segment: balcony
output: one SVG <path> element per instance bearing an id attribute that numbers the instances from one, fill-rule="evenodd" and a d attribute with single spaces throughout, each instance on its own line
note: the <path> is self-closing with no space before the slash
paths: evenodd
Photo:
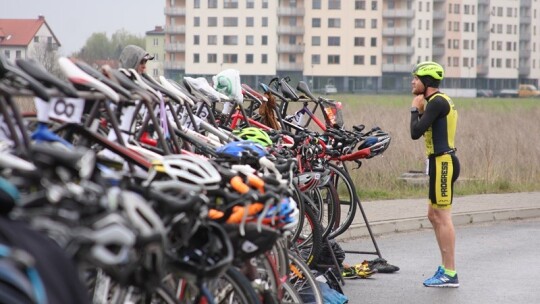
<path id="1" fill-rule="evenodd" d="M 433 52 L 433 56 L 443 56 L 445 52 L 445 47 L 443 46 L 434 46 L 433 49 L 432 54 Z"/>
<path id="2" fill-rule="evenodd" d="M 385 55 L 412 55 L 414 52 L 414 48 L 410 46 L 384 46 L 382 49 L 382 54 Z"/>
<path id="3" fill-rule="evenodd" d="M 382 14 L 383 18 L 401 18 L 410 19 L 414 18 L 415 14 L 415 10 L 401 9 L 402 10 L 396 9 L 392 9 L 388 10 L 384 10 Z"/>
<path id="4" fill-rule="evenodd" d="M 525 29 L 520 29 L 519 36 L 520 40 L 524 40 L 527 41 L 531 40 L 531 32 L 529 28 Z"/>
<path id="5" fill-rule="evenodd" d="M 279 35 L 303 35 L 305 31 L 304 27 L 292 26 L 287 26 L 279 25 L 277 29 L 278 36 Z"/>
<path id="6" fill-rule="evenodd" d="M 277 12 L 278 17 L 287 17 L 291 16 L 292 17 L 296 16 L 296 17 L 305 15 L 305 8 L 303 7 L 293 8 L 295 7 L 278 7 Z"/>
<path id="7" fill-rule="evenodd" d="M 185 43 L 166 43 L 165 46 L 165 51 L 168 52 L 185 52 L 186 46 L 185 48 Z"/>
<path id="8" fill-rule="evenodd" d="M 530 70 L 531 70 L 530 66 L 520 66 L 518 69 L 518 74 L 521 76 L 528 76 L 530 74 Z"/>
<path id="9" fill-rule="evenodd" d="M 478 57 L 487 57 L 489 53 L 489 47 L 486 45 L 480 46 L 480 44 L 477 48 L 477 53 Z"/>
<path id="10" fill-rule="evenodd" d="M 489 29 L 485 29 L 483 30 L 479 28 L 477 34 L 477 38 L 480 40 L 485 40 L 489 39 L 490 33 Z"/>
<path id="11" fill-rule="evenodd" d="M 436 20 L 444 20 L 446 17 L 446 12 L 444 11 L 434 11 L 433 14 L 433 19 Z"/>
<path id="12" fill-rule="evenodd" d="M 298 63 L 282 62 L 278 62 L 277 66 L 277 70 L 284 71 L 302 71 L 304 67 L 303 64 L 304 63 Z"/>
<path id="13" fill-rule="evenodd" d="M 414 36 L 415 30 L 414 28 L 384 28 L 382 33 L 383 37 L 392 37 L 401 36 L 410 37 Z"/>
<path id="14" fill-rule="evenodd" d="M 489 22 L 490 20 L 490 14 L 486 12 L 487 13 L 482 13 L 482 15 L 479 11 L 478 16 L 478 22 Z"/>
<path id="15" fill-rule="evenodd" d="M 168 34 L 185 34 L 186 30 L 186 26 L 185 25 L 175 26 L 171 26 L 167 25 L 165 28 L 165 33 Z"/>
<path id="16" fill-rule="evenodd" d="M 433 38 L 441 38 L 445 37 L 445 30 L 443 29 L 434 29 L 433 32 Z"/>
<path id="17" fill-rule="evenodd" d="M 184 70 L 185 68 L 185 62 L 171 61 L 165 61 L 163 65 L 164 69 L 173 70 Z"/>
<path id="18" fill-rule="evenodd" d="M 520 24 L 531 24 L 531 16 L 529 15 L 523 15 L 525 16 L 520 16 L 519 18 Z"/>
<path id="19" fill-rule="evenodd" d="M 482 5 L 489 6 L 490 4 L 490 0 L 478 0 L 478 5 Z"/>
<path id="20" fill-rule="evenodd" d="M 489 71 L 489 67 L 486 65 L 477 65 L 477 74 L 480 75 L 486 75 Z"/>
<path id="21" fill-rule="evenodd" d="M 414 66 L 410 64 L 382 64 L 382 72 L 388 73 L 393 72 L 399 72 L 410 73 L 413 69 Z"/>
<path id="22" fill-rule="evenodd" d="M 277 52 L 280 53 L 303 53 L 305 48 L 304 45 L 300 45 L 282 44 L 278 44 L 277 47 Z"/>
<path id="23" fill-rule="evenodd" d="M 523 49 L 519 51 L 519 55 L 520 59 L 524 59 L 528 58 L 527 59 L 531 57 L 531 50 L 529 49 Z"/>
<path id="24" fill-rule="evenodd" d="M 532 0 L 520 0 L 520 7 L 523 8 L 531 8 L 532 2 Z"/>
<path id="25" fill-rule="evenodd" d="M 164 10 L 164 14 L 168 16 L 185 16 L 186 14 L 186 9 L 182 7 L 166 7 Z"/>

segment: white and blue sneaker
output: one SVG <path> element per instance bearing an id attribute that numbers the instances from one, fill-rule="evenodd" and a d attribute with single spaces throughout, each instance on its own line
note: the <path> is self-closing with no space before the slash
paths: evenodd
<path id="1" fill-rule="evenodd" d="M 440 265 L 434 276 L 428 279 L 423 282 L 424 286 L 429 287 L 444 287 L 455 288 L 459 287 L 459 282 L 457 273 L 456 275 L 452 277 L 446 274 L 445 275 L 444 269 Z"/>

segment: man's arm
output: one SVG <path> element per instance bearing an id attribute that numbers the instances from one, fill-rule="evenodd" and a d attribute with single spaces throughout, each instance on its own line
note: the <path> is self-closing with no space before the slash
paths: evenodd
<path id="1" fill-rule="evenodd" d="M 427 130 L 433 123 L 437 118 L 445 115 L 449 112 L 450 108 L 448 102 L 441 97 L 437 96 L 432 101 L 428 103 L 422 116 L 419 112 L 411 112 L 411 121 L 410 125 L 411 137 L 414 140 L 419 139 Z"/>

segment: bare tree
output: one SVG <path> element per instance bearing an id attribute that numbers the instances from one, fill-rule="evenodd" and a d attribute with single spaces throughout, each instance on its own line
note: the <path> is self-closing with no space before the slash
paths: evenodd
<path id="1" fill-rule="evenodd" d="M 60 78 L 65 78 L 59 67 L 58 62 L 58 52 L 57 47 L 46 43 L 36 43 L 29 53 L 31 59 L 34 59 L 40 63 L 47 71 L 56 76 Z"/>

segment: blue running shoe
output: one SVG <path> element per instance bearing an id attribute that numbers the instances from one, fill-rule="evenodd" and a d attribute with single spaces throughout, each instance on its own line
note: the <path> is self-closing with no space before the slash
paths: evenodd
<path id="1" fill-rule="evenodd" d="M 439 268 L 434 276 L 424 281 L 424 286 L 429 287 L 446 287 L 455 288 L 459 287 L 459 282 L 457 273 L 456 275 L 452 277 L 444 273 L 444 269 L 440 266 Z"/>

